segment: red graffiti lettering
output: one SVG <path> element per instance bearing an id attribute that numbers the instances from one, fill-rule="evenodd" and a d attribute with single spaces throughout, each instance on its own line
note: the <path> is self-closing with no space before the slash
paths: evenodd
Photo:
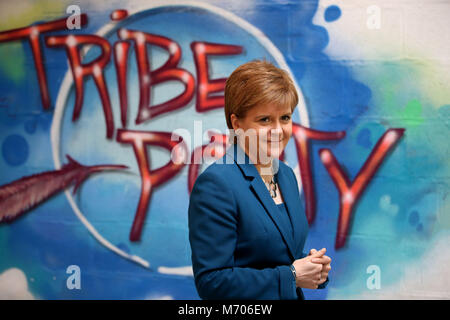
<path id="1" fill-rule="evenodd" d="M 50 99 L 49 95 L 45 69 L 43 63 L 43 56 L 40 43 L 40 35 L 47 32 L 63 30 L 66 29 L 66 18 L 61 19 L 32 26 L 21 28 L 0 32 L 0 42 L 7 42 L 25 39 L 28 39 L 32 51 L 34 62 L 36 68 L 42 103 L 44 109 L 50 108 Z M 80 19 L 80 24 L 83 25 L 87 24 L 87 14 L 81 14 Z"/>
<path id="2" fill-rule="evenodd" d="M 197 112 L 205 112 L 216 108 L 220 108 L 224 107 L 224 95 L 219 95 L 209 96 L 212 94 L 221 92 L 225 89 L 226 78 L 223 78 L 211 80 L 209 78 L 209 73 L 208 55 L 215 55 L 221 56 L 226 55 L 234 55 L 242 53 L 243 49 L 242 46 L 218 44 L 203 42 L 191 42 L 191 49 L 193 53 L 198 78 L 197 79 L 197 93 L 196 108 Z"/>
<path id="3" fill-rule="evenodd" d="M 117 131 L 116 142 L 132 145 L 139 169 L 142 183 L 140 197 L 130 234 L 130 241 L 139 241 L 153 190 L 177 175 L 189 158 L 187 147 L 181 136 L 167 132 L 143 131 L 127 130 L 128 112 L 127 74 L 129 53 L 132 46 L 135 52 L 139 86 L 139 101 L 135 123 L 139 125 L 156 117 L 187 106 L 196 93 L 196 111 L 200 113 L 223 107 L 226 78 L 210 79 L 208 57 L 242 54 L 243 46 L 194 41 L 190 45 L 196 69 L 197 83 L 192 74 L 179 66 L 183 52 L 178 43 L 169 38 L 139 31 L 120 28 L 117 33 L 119 39 L 112 47 L 120 104 L 120 117 L 122 128 Z M 92 76 L 101 100 L 105 122 L 107 139 L 112 139 L 114 134 L 114 119 L 104 71 L 110 60 L 111 54 L 111 46 L 107 40 L 97 35 L 65 35 L 45 36 L 45 45 L 50 48 L 61 47 L 65 48 L 76 90 L 75 103 L 71 121 L 79 119 L 83 105 L 84 95 L 84 82 L 88 76 Z M 344 246 L 349 232 L 352 210 L 388 153 L 402 137 L 405 129 L 389 129 L 380 139 L 352 183 L 346 175 L 337 160 L 329 149 L 320 149 L 319 154 L 321 160 L 336 186 L 340 196 L 340 205 L 335 246 L 337 250 Z M 310 144 L 311 140 L 338 140 L 345 137 L 345 131 L 327 132 L 310 129 L 294 123 L 293 132 L 303 189 L 305 193 L 306 207 L 306 216 L 309 224 L 314 223 L 316 212 L 316 201 L 311 164 Z M 0 32 L 0 42 L 28 40 L 31 47 L 39 84 L 43 109 L 49 109 L 50 102 L 42 49 L 40 43 L 40 35 L 53 31 L 60 31 L 66 29 L 66 18 L 22 28 Z M 205 159 L 217 159 L 223 156 L 228 145 L 228 136 L 209 131 L 210 143 L 196 147 L 191 155 L 188 173 L 188 191 L 191 191 Z M 160 104 L 152 105 L 151 91 L 158 85 L 170 81 L 175 81 L 184 84 L 184 91 L 177 96 Z M 161 147 L 171 152 L 171 160 L 163 166 L 152 170 L 150 160 L 147 155 L 147 146 Z M 148 49 L 157 46 L 167 52 L 169 56 L 161 67 L 153 69 L 148 58 Z M 89 63 L 82 63 L 82 49 L 94 45 L 101 49 L 101 54 Z M 119 21 L 128 17 L 127 10 L 115 10 L 109 17 L 114 21 Z M 83 13 L 80 17 L 81 25 L 87 24 L 87 16 Z M 284 151 L 279 159 L 283 160 L 285 156 Z"/>
<path id="4" fill-rule="evenodd" d="M 128 11 L 123 9 L 119 9 L 114 11 L 113 11 L 110 16 L 110 19 L 114 21 L 119 21 L 125 19 L 127 16 L 128 18 Z"/>
<path id="5" fill-rule="evenodd" d="M 345 131 L 331 132 L 324 132 L 307 128 L 293 122 L 293 137 L 295 142 L 298 161 L 300 169 L 301 180 L 305 195 L 306 216 L 310 226 L 313 222 L 316 214 L 316 201 L 310 161 L 310 149 L 309 140 L 335 140 L 342 139 L 345 135 Z"/>
<path id="6" fill-rule="evenodd" d="M 127 116 L 128 106 L 127 83 L 126 78 L 128 68 L 128 64 L 127 64 L 129 52 L 130 44 L 124 41 L 119 41 L 114 44 L 114 63 L 115 63 L 117 79 L 119 95 L 121 115 L 121 123 L 124 128 L 128 127 L 127 126 Z"/>
<path id="7" fill-rule="evenodd" d="M 340 205 L 339 218 L 335 244 L 336 250 L 344 246 L 348 232 L 353 208 L 377 170 L 385 158 L 388 153 L 402 136 L 405 129 L 388 129 L 379 140 L 352 183 L 350 181 L 334 156 L 329 149 L 321 149 L 319 152 L 321 160 L 326 168 L 337 188 L 340 196 Z"/>
<path id="8" fill-rule="evenodd" d="M 138 68 L 140 91 L 140 99 L 138 113 L 135 123 L 139 124 L 157 116 L 180 108 L 188 104 L 194 94 L 195 83 L 192 74 L 185 70 L 177 67 L 181 57 L 181 47 L 174 41 L 165 37 L 132 30 L 121 29 L 117 32 L 122 40 L 131 40 L 135 43 L 136 56 Z M 185 88 L 184 92 L 172 99 L 168 101 L 152 107 L 150 105 L 150 87 L 169 80 L 173 80 L 178 81 L 184 84 Z M 164 49 L 169 53 L 169 57 L 165 64 L 154 71 L 150 71 L 150 64 L 148 60 L 147 44 L 155 45 Z"/>
<path id="9" fill-rule="evenodd" d="M 83 80 L 88 76 L 92 76 L 99 92 L 102 103 L 106 124 L 107 138 L 112 138 L 114 130 L 114 121 L 106 82 L 103 71 L 105 67 L 108 63 L 110 58 L 111 47 L 107 40 L 95 35 L 72 35 L 68 36 L 51 36 L 46 39 L 46 43 L 49 47 L 64 46 L 66 50 L 74 81 L 76 90 L 76 97 L 72 120 L 75 121 L 79 116 L 82 108 L 84 97 L 84 87 Z M 80 51 L 82 45 L 99 45 L 103 52 L 95 59 L 89 63 L 85 64 L 81 64 L 81 56 Z"/>
<path id="10" fill-rule="evenodd" d="M 141 236 L 142 229 L 153 189 L 174 177 L 182 168 L 187 161 L 187 147 L 181 137 L 165 132 L 135 131 L 119 129 L 117 136 L 117 141 L 121 143 L 127 143 L 132 145 L 136 157 L 140 172 L 142 184 L 140 198 L 130 234 L 130 241 L 139 241 Z M 171 152 L 171 159 L 166 165 L 150 171 L 150 162 L 147 155 L 147 145 L 158 146 L 166 149 Z"/>

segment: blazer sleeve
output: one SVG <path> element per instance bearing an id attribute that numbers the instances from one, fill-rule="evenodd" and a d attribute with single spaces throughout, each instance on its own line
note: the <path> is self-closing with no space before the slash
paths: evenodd
<path id="1" fill-rule="evenodd" d="M 189 237 L 192 253 L 192 260 L 195 282 L 199 296 L 204 299 L 297 299 L 292 273 L 288 265 L 278 266 L 274 268 L 256 269 L 248 267 L 236 267 L 234 263 L 234 253 L 237 242 L 237 206 L 232 192 L 233 182 L 229 180 L 225 181 L 222 176 L 213 171 L 206 170 L 197 179 L 191 193 L 188 213 L 189 227 Z"/>

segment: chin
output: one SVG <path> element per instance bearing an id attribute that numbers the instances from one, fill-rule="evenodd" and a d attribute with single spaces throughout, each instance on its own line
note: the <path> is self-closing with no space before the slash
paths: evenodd
<path id="1" fill-rule="evenodd" d="M 283 151 L 283 149 L 282 149 L 276 148 L 278 149 L 270 150 L 269 153 L 269 157 L 273 158 L 276 159 L 274 158 L 279 158 L 281 155 Z"/>
<path id="2" fill-rule="evenodd" d="M 283 140 L 283 142 L 280 142 L 278 145 L 271 147 L 268 148 L 268 155 L 272 158 L 279 158 L 283 152 L 286 145 Z"/>
<path id="3" fill-rule="evenodd" d="M 273 159 L 278 158 L 280 157 L 283 151 L 283 148 L 279 148 L 275 147 L 274 148 L 270 148 L 265 150 L 264 149 L 262 154 L 266 154 L 268 157 Z"/>

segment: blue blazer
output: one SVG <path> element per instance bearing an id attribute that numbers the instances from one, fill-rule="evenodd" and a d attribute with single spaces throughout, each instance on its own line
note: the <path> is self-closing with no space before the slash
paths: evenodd
<path id="1" fill-rule="evenodd" d="M 196 287 L 199 295 L 203 299 L 304 299 L 303 291 L 295 286 L 295 280 L 289 266 L 296 260 L 306 256 L 303 249 L 308 230 L 308 225 L 301 200 L 296 177 L 292 169 L 281 161 L 273 161 L 278 171 L 275 175 L 294 229 L 289 229 L 279 220 L 279 211 L 257 170 L 243 150 L 234 143 L 227 151 L 226 155 L 209 166 L 197 179 L 191 192 L 188 217 L 189 223 L 189 237 L 192 253 L 192 262 Z M 326 282 L 319 287 L 325 287 Z"/>

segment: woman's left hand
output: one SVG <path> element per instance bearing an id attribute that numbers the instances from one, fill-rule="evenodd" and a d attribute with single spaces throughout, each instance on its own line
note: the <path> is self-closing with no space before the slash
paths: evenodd
<path id="1" fill-rule="evenodd" d="M 325 282 L 328 276 L 328 274 L 331 269 L 331 258 L 325 255 L 321 256 L 323 257 L 316 258 L 312 258 L 311 261 L 313 263 L 323 264 L 321 275 L 321 279 L 319 282 L 319 284 L 321 284 Z M 308 256 L 310 256 L 316 252 L 318 251 L 315 249 L 311 249 Z"/>

